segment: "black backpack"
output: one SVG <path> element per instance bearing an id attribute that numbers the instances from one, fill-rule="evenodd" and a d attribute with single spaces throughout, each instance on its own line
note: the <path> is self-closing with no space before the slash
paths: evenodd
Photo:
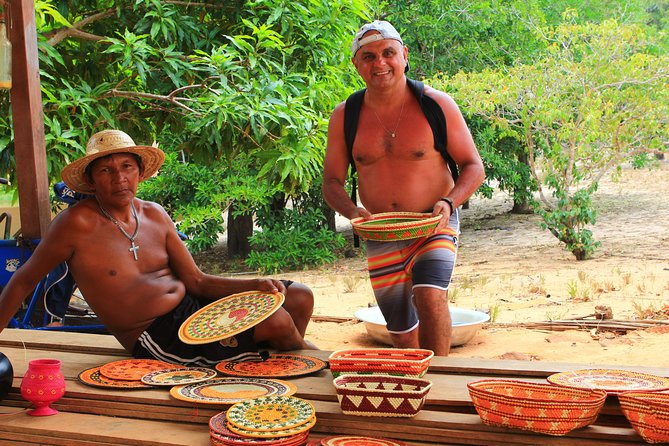
<path id="1" fill-rule="evenodd" d="M 412 92 L 415 96 L 432 130 L 436 148 L 447 163 L 453 176 L 454 181 L 457 181 L 458 175 L 457 165 L 447 152 L 447 133 L 445 116 L 439 104 L 432 98 L 424 94 L 424 83 L 407 78 L 407 82 Z M 344 128 L 345 137 L 351 169 L 352 181 L 352 187 L 351 198 L 357 205 L 356 192 L 356 181 L 353 175 L 356 169 L 352 154 L 353 144 L 357 131 L 359 117 L 366 89 L 362 89 L 355 92 L 348 97 L 345 105 Z"/>

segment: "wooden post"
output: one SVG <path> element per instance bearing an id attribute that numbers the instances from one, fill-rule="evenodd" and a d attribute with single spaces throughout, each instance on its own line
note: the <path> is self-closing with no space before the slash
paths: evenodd
<path id="1" fill-rule="evenodd" d="M 34 4 L 33 0 L 6 0 L 5 7 L 9 7 L 9 33 L 12 46 L 12 88 L 10 93 L 13 121 L 17 181 L 22 232 L 23 236 L 30 238 L 41 238 L 45 233 L 51 219 L 49 198 L 44 129 L 38 61 L 37 37 Z"/>

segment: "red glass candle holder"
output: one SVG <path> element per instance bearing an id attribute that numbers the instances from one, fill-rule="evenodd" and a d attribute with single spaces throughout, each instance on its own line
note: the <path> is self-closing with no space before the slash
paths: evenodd
<path id="1" fill-rule="evenodd" d="M 35 408 L 27 413 L 34 416 L 55 415 L 58 411 L 48 406 L 63 397 L 65 390 L 65 382 L 64 377 L 61 372 L 61 361 L 54 359 L 37 359 L 29 362 L 28 369 L 22 380 L 20 388 L 22 397 L 32 403 Z"/>

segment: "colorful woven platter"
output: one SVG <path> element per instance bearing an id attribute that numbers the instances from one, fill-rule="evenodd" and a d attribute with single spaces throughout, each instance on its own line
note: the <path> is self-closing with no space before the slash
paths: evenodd
<path id="1" fill-rule="evenodd" d="M 267 360 L 262 360 L 222 361 L 216 365 L 216 370 L 224 374 L 234 376 L 265 377 L 294 377 L 306 375 L 317 372 L 325 368 L 327 363 L 317 358 L 302 355 L 288 354 L 271 354 Z"/>
<path id="2" fill-rule="evenodd" d="M 168 386 L 183 385 L 203 382 L 211 379 L 217 376 L 217 372 L 211 369 L 205 368 L 187 367 L 189 368 L 160 370 L 148 373 L 141 378 L 141 381 L 146 384 L 156 386 Z"/>
<path id="3" fill-rule="evenodd" d="M 172 387 L 169 392 L 174 398 L 186 401 L 207 404 L 234 404 L 247 400 L 267 396 L 288 396 L 294 394 L 297 390 L 296 386 L 284 381 L 272 379 L 240 377 L 213 378 L 205 382 L 181 386 Z"/>
<path id="4" fill-rule="evenodd" d="M 242 434 L 238 429 L 260 432 L 283 430 L 290 430 L 309 422 L 315 418 L 315 408 L 307 401 L 290 396 L 268 396 L 244 401 L 233 405 L 226 413 L 230 430 Z"/>
<path id="5" fill-rule="evenodd" d="M 172 364 L 158 360 L 148 359 L 129 359 L 111 362 L 100 366 L 100 373 L 104 376 L 108 378 L 119 380 L 140 381 L 143 376 L 151 372 L 159 370 L 176 369 L 184 368 L 184 366 Z"/>
<path id="6" fill-rule="evenodd" d="M 258 324 L 278 310 L 284 302 L 284 296 L 280 293 L 267 293 L 259 291 L 251 291 L 224 297 L 202 308 L 190 316 L 181 326 L 178 333 L 179 338 L 186 344 L 203 344 L 218 341 L 233 336 Z"/>
<path id="7" fill-rule="evenodd" d="M 381 438 L 377 438 L 360 436 L 332 436 L 324 438 L 319 442 L 323 446 L 406 446 L 406 443 L 400 441 Z"/>
<path id="8" fill-rule="evenodd" d="M 390 241 L 405 240 L 424 237 L 432 233 L 442 217 L 441 215 L 432 217 L 431 213 L 394 212 L 374 214 L 371 218 L 366 219 L 362 217 L 351 219 L 351 225 L 362 238 L 378 241 Z"/>
<path id="9" fill-rule="evenodd" d="M 245 437 L 233 432 L 228 429 L 225 411 L 211 417 L 209 424 L 210 430 L 210 436 L 212 440 L 221 442 L 228 445 L 233 445 L 237 444 L 243 446 L 250 444 L 269 446 L 277 446 L 302 445 L 307 439 L 309 434 L 306 430 L 299 433 L 283 437 L 268 437 L 264 438 L 252 437 Z"/>
<path id="10" fill-rule="evenodd" d="M 78 376 L 79 381 L 84 384 L 95 387 L 123 390 L 149 389 L 151 387 L 138 380 L 134 381 L 110 379 L 100 374 L 100 367 L 92 367 L 81 372 Z"/>
<path id="11" fill-rule="evenodd" d="M 230 423 L 228 425 L 229 430 L 242 436 L 257 438 L 280 438 L 291 437 L 309 431 L 316 423 L 316 418 L 314 415 L 311 419 L 304 423 L 295 427 L 277 430 L 265 431 L 252 430 L 240 428 Z"/>
<path id="12" fill-rule="evenodd" d="M 590 389 L 600 389 L 612 394 L 616 394 L 625 391 L 656 391 L 669 389 L 669 378 L 631 371 L 611 369 L 584 369 L 558 373 L 551 375 L 546 379 L 553 384 L 568 387 Z"/>

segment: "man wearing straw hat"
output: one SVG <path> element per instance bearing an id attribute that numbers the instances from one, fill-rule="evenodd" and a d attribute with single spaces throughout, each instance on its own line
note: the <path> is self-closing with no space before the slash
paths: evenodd
<path id="1" fill-rule="evenodd" d="M 352 62 L 366 85 L 366 90 L 353 95 L 335 108 L 330 119 L 324 168 L 323 191 L 325 199 L 332 208 L 348 219 L 369 218 L 374 214 L 390 212 L 430 213 L 442 217 L 432 236 L 417 239 L 386 242 L 368 240 L 366 244 L 370 276 L 376 299 L 387 323 L 387 328 L 396 347 L 432 349 L 438 356 L 449 354 L 452 325 L 449 311 L 447 294 L 455 261 L 459 231 L 459 206 L 473 194 L 484 179 L 483 164 L 459 108 L 449 95 L 408 79 L 405 74 L 409 70 L 408 50 L 396 29 L 386 21 L 375 21 L 361 27 L 352 41 Z M 361 208 L 348 196 L 345 186 L 350 165 L 357 170 Z M 350 120 L 352 110 L 358 111 Z"/>
<path id="2" fill-rule="evenodd" d="M 63 211 L 56 217 L 31 257 L 14 275 L 0 295 L 0 330 L 5 327 L 24 299 L 41 279 L 58 264 L 67 261 L 78 286 L 91 308 L 107 328 L 130 353 L 139 358 L 154 358 L 187 365 L 211 366 L 222 360 L 257 351 L 259 342 L 280 350 L 315 348 L 303 337 L 313 309 L 313 294 L 302 284 L 269 279 L 234 279 L 205 274 L 197 266 L 178 234 L 171 219 L 160 205 L 135 198 L 138 184 L 156 173 L 164 161 L 164 153 L 156 147 L 136 145 L 128 135 L 118 130 L 107 130 L 94 134 L 87 143 L 86 156 L 66 166 L 62 172 L 62 179 L 74 191 L 94 195 Z M 177 334 L 182 322 L 204 305 L 224 296 L 251 290 L 285 293 L 286 298 L 283 307 L 251 329 L 219 342 L 190 346 L 180 341 Z"/>

